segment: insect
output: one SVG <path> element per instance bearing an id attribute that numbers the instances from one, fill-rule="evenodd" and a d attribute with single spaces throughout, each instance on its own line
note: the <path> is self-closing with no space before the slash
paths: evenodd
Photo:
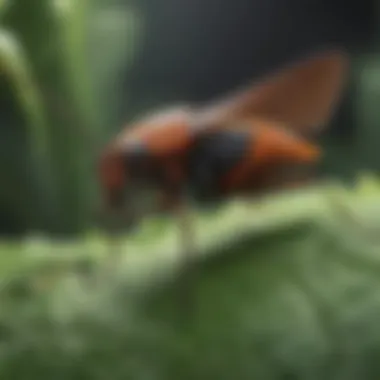
<path id="1" fill-rule="evenodd" d="M 146 213 L 157 211 L 168 211 L 177 216 L 184 256 L 189 260 L 189 252 L 193 251 L 193 233 L 189 213 L 189 198 L 199 201 L 224 200 L 230 197 L 247 195 L 278 188 L 280 175 L 292 168 L 309 168 L 317 165 L 321 157 L 321 150 L 301 135 L 310 134 L 327 123 L 333 113 L 344 85 L 348 59 L 344 53 L 339 51 L 325 51 L 302 60 L 268 77 L 261 82 L 217 102 L 201 107 L 178 107 L 153 114 L 129 125 L 112 141 L 105 147 L 99 162 L 99 177 L 105 210 L 109 213 L 123 215 L 127 223 L 132 223 Z M 143 189 L 156 189 L 158 197 L 150 208 L 143 212 L 137 208 L 138 199 L 143 193 Z M 287 181 L 286 174 L 283 183 Z"/>

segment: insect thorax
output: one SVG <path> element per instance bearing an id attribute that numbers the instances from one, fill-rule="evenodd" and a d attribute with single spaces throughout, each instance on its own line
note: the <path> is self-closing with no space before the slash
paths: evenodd
<path id="1" fill-rule="evenodd" d="M 222 181 L 244 158 L 250 143 L 250 134 L 246 131 L 215 131 L 201 137 L 195 144 L 188 157 L 187 164 L 190 191 L 192 196 L 199 201 L 207 201 L 216 200 L 222 196 Z"/>

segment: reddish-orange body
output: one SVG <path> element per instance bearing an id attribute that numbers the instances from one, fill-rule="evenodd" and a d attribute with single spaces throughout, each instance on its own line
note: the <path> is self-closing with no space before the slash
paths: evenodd
<path id="1" fill-rule="evenodd" d="M 109 201 L 121 199 L 120 191 L 131 181 L 140 180 L 161 187 L 164 198 L 170 202 L 170 198 L 179 196 L 182 190 L 189 188 L 197 189 L 208 198 L 213 197 L 220 198 L 263 189 L 265 185 L 274 184 L 272 180 L 281 165 L 313 165 L 317 163 L 321 153 L 318 148 L 277 123 L 254 118 L 238 121 L 232 125 L 228 124 L 224 127 L 207 129 L 195 128 L 188 119 L 173 114 L 171 122 L 167 118 L 164 125 L 146 129 L 145 125 L 140 129 L 132 130 L 131 134 L 127 133 L 110 145 L 101 162 L 101 176 Z M 133 150 L 138 146 L 141 157 L 129 162 L 132 166 L 134 161 L 139 169 L 128 166 L 129 151 Z M 224 138 L 223 146 L 219 146 L 217 142 L 220 137 Z M 208 179 L 199 173 L 207 169 Z M 213 167 L 219 166 L 219 173 L 213 173 Z M 201 153 L 197 149 L 201 143 L 204 147 Z M 237 136 L 239 140 L 239 146 L 234 146 Z M 228 153 L 233 150 L 233 155 Z"/>

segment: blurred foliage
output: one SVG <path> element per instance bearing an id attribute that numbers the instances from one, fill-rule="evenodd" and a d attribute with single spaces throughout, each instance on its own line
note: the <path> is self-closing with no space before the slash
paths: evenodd
<path id="1" fill-rule="evenodd" d="M 0 204 L 2 229 L 8 227 L 62 234 L 81 232 L 90 225 L 93 216 L 96 191 L 94 164 L 101 142 L 113 132 L 109 127 L 119 103 L 127 104 L 117 90 L 118 76 L 132 57 L 138 28 L 138 19 L 125 4 L 99 1 L 49 0 L 20 0 L 1 3 L 0 50 L 1 89 L 0 102 L 0 146 L 2 171 Z"/>
<path id="2" fill-rule="evenodd" d="M 377 228 L 379 220 L 379 182 L 364 176 L 355 193 L 333 186 L 279 197 L 260 204 L 252 204 L 248 213 L 246 204 L 232 204 L 215 214 L 205 214 L 197 219 L 199 256 L 192 287 L 193 303 L 191 309 L 184 309 L 182 280 L 174 262 L 179 259 L 174 237 L 176 228 L 169 221 L 152 223 L 125 242 L 125 259 L 111 278 L 99 276 L 102 265 L 90 276 L 76 273 L 61 261 L 66 255 L 53 255 L 52 250 L 71 252 L 71 260 L 78 259 L 78 252 L 90 254 L 94 262 L 105 254 L 107 247 L 101 236 L 95 235 L 76 245 L 51 243 L 43 239 L 2 246 L 1 258 L 24 257 L 13 267 L 20 269 L 2 272 L 3 287 L 1 294 L 2 310 L 0 314 L 0 378 L 21 380 L 48 377 L 56 379 L 223 379 L 328 379 L 335 380 L 378 379 L 380 369 L 378 361 L 380 332 L 378 326 L 379 240 L 372 241 L 347 220 L 343 220 L 331 207 L 331 195 L 344 202 L 363 224 Z M 46 262 L 55 260 L 57 268 L 65 268 L 53 284 L 46 280 Z"/>

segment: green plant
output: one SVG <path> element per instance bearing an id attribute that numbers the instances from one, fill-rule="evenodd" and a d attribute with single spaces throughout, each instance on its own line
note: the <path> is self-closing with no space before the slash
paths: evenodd
<path id="1" fill-rule="evenodd" d="M 256 378 L 267 380 L 293 379 L 310 380 L 326 378 L 332 380 L 377 379 L 380 372 L 378 361 L 380 338 L 378 326 L 379 310 L 378 304 L 379 274 L 378 241 L 371 241 L 346 220 L 342 220 L 331 206 L 330 194 L 348 203 L 357 217 L 368 226 L 378 226 L 379 182 L 366 179 L 359 188 L 360 192 L 353 194 L 338 188 L 319 189 L 280 198 L 252 206 L 249 213 L 246 204 L 232 204 L 214 214 L 198 216 L 198 256 L 193 286 L 194 308 L 183 309 L 182 281 L 173 260 L 179 252 L 175 244 L 175 226 L 170 222 L 151 221 L 134 237 L 125 240 L 125 261 L 111 278 L 92 282 L 68 269 L 52 288 L 25 292 L 33 277 L 52 259 L 58 267 L 75 260 L 79 253 L 90 255 L 96 262 L 106 247 L 101 236 L 92 234 L 86 241 L 63 244 L 55 241 L 38 240 L 2 247 L 20 259 L 12 271 L 13 281 L 18 279 L 19 287 L 9 286 L 1 291 L 0 334 L 0 379 L 39 379 L 43 377 L 98 380 L 109 379 L 202 379 L 242 380 Z M 8 267 L 1 275 L 2 280 L 12 286 L 11 272 Z M 159 234 L 151 225 L 162 223 Z M 71 252 L 71 256 L 55 254 L 66 250 Z"/>
<path id="2" fill-rule="evenodd" d="M 129 62 L 133 55 L 127 36 L 136 29 L 132 12 L 129 8 L 118 6 L 125 13 L 110 13 L 110 5 L 106 10 L 104 2 L 64 0 L 20 0 L 2 3 L 0 9 L 0 76 L 1 95 L 0 134 L 2 175 L 1 184 L 0 209 L 15 219 L 15 225 L 23 226 L 25 230 L 36 230 L 60 234 L 77 233 L 83 231 L 91 225 L 96 198 L 95 163 L 100 146 L 110 133 L 117 103 L 122 100 L 113 85 L 118 74 L 117 69 Z M 95 55 L 91 47 L 95 43 L 100 54 Z M 115 14 L 124 17 L 115 23 Z M 114 54 L 110 54 L 108 47 L 114 47 Z M 10 219 L 0 222 L 6 225 Z"/>

